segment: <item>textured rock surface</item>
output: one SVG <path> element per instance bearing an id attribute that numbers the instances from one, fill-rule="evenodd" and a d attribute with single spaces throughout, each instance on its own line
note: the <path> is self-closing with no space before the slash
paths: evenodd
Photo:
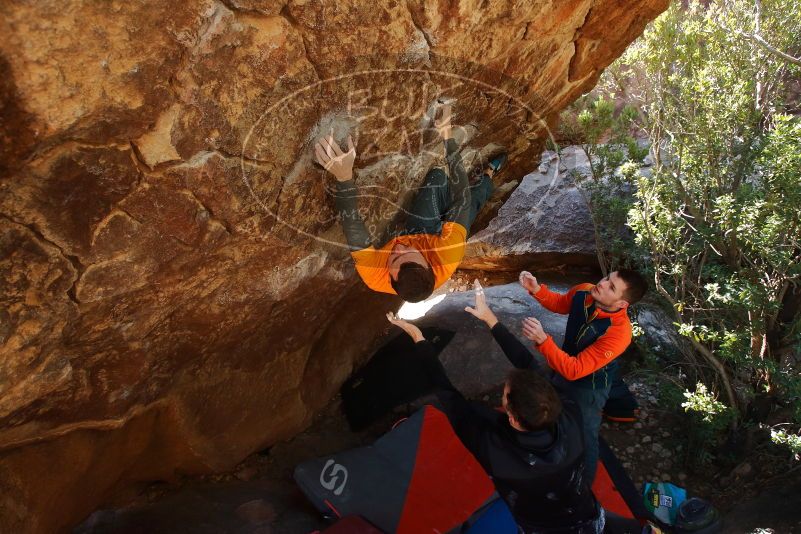
<path id="1" fill-rule="evenodd" d="M 567 147 L 558 155 L 552 151 L 544 151 L 537 172 L 526 175 L 486 228 L 471 237 L 465 259 L 462 266 L 466 268 L 492 270 L 547 269 L 564 265 L 594 267 L 598 266 L 596 255 L 592 221 L 586 201 L 571 176 L 572 171 L 589 175 L 589 161 L 577 147 Z"/>
<path id="2" fill-rule="evenodd" d="M 468 397 L 479 397 L 503 382 L 512 367 L 485 324 L 464 311 L 465 306 L 473 306 L 475 302 L 474 291 L 447 294 L 444 300 L 432 308 L 425 317 L 415 323 L 421 326 L 437 326 L 457 333 L 453 340 L 447 345 L 439 356 L 454 385 Z M 556 343 L 562 345 L 566 317 L 546 310 L 527 293 L 517 282 L 498 286 L 488 287 L 485 291 L 488 303 L 501 322 L 522 341 L 527 343 L 522 334 L 522 320 L 526 317 L 536 316 L 542 323 L 544 330 L 553 336 Z M 566 292 L 575 284 L 588 281 L 579 277 L 569 280 L 552 280 L 547 277 L 540 279 L 555 291 Z M 539 353 L 532 351 L 542 365 L 547 365 Z"/>
<path id="3" fill-rule="evenodd" d="M 648 296 L 636 306 L 636 322 L 643 329 L 644 344 L 654 353 L 668 360 L 676 361 L 682 353 L 688 354 L 692 349 L 688 339 L 678 334 L 674 325 L 675 318 L 669 309 L 662 308 L 657 300 L 652 296 Z"/>
<path id="4" fill-rule="evenodd" d="M 440 93 L 457 97 L 459 133 L 476 151 L 490 152 L 492 142 L 506 146 L 511 155 L 508 177 L 519 176 L 540 148 L 546 127 L 563 107 L 594 84 L 599 74 L 667 4 L 666 0 L 538 2 L 324 2 L 237 0 L 182 2 L 19 2 L 4 7 L 0 28 L 0 531 L 52 532 L 69 526 L 137 482 L 228 468 L 250 452 L 299 432 L 364 355 L 393 299 L 365 292 L 353 273 L 321 171 L 311 164 L 308 140 L 332 127 L 340 138 L 350 131 L 359 137 L 358 183 L 384 193 L 362 199 L 370 223 L 379 232 L 398 211 L 397 203 L 439 158 L 440 145 L 419 131 L 423 113 Z"/>

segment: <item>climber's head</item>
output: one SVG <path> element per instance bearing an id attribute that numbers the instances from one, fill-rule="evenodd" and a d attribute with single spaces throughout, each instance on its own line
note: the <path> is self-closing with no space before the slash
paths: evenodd
<path id="1" fill-rule="evenodd" d="M 387 265 L 389 272 L 391 285 L 398 295 L 408 302 L 419 302 L 430 296 L 434 289 L 435 280 L 433 271 L 425 258 L 418 249 L 400 244 L 396 244 L 389 256 Z"/>

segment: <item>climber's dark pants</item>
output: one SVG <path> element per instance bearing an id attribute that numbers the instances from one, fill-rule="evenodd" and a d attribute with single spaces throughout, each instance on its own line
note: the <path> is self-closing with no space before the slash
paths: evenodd
<path id="1" fill-rule="evenodd" d="M 554 374 L 552 382 L 557 389 L 567 395 L 578 405 L 581 410 L 585 445 L 585 463 L 584 478 L 591 485 L 595 477 L 599 454 L 599 432 L 602 420 L 602 410 L 609 396 L 611 384 L 598 384 L 596 388 L 589 388 L 578 385 L 574 382 L 567 380 L 558 374 Z"/>
<path id="2" fill-rule="evenodd" d="M 435 168 L 428 172 L 422 186 L 418 189 L 407 217 L 404 229 L 400 235 L 421 234 L 439 235 L 442 230 L 443 219 L 451 208 L 451 199 L 448 176 L 443 169 Z M 469 221 L 467 229 L 470 235 L 470 228 L 478 213 L 491 196 L 494 190 L 494 185 L 489 176 L 483 175 L 479 183 L 469 187 L 471 195 Z"/>

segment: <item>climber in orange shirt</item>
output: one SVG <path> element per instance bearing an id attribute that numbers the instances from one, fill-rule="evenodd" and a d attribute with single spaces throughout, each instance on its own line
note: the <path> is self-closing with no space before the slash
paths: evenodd
<path id="1" fill-rule="evenodd" d="M 452 136 L 451 117 L 451 105 L 442 103 L 439 109 L 440 118 L 435 121 L 436 128 L 444 141 L 450 176 L 437 167 L 428 172 L 423 185 L 415 196 L 403 231 L 383 245 L 375 247 L 357 208 L 358 190 L 353 179 L 353 166 L 357 151 L 350 136 L 347 141 L 347 151 L 343 151 L 331 135 L 318 141 L 315 147 L 316 161 L 336 178 L 335 203 L 358 273 L 368 287 L 376 291 L 398 295 L 410 302 L 422 301 L 449 279 L 463 258 L 468 231 L 478 212 L 490 197 L 494 189 L 492 178 L 505 161 L 506 156 L 502 155 L 492 160 L 476 184 L 471 185 L 462 163 L 459 148 Z"/>
<path id="2" fill-rule="evenodd" d="M 581 406 L 586 449 L 585 475 L 590 482 L 594 479 L 598 455 L 598 435 L 602 412 L 618 370 L 616 358 L 624 352 L 630 343 L 632 329 L 627 313 L 628 306 L 639 301 L 647 290 L 647 281 L 634 270 L 622 269 L 611 273 L 596 284 L 581 284 L 573 287 L 565 294 L 553 293 L 543 284 L 539 284 L 534 276 L 524 270 L 520 275 L 520 283 L 543 307 L 553 312 L 568 315 L 563 344 L 559 349 L 551 336 L 545 333 L 540 322 L 532 317 L 524 319 L 523 333 L 544 356 L 549 366 L 555 371 L 554 385 L 566 392 Z"/>

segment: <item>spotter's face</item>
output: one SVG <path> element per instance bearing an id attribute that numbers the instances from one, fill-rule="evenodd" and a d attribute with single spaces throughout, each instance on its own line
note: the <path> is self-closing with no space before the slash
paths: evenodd
<path id="1" fill-rule="evenodd" d="M 611 273 L 599 281 L 591 291 L 591 294 L 594 300 L 603 307 L 611 310 L 625 308 L 629 305 L 623 296 L 627 288 L 626 283 L 618 277 L 617 271 Z"/>

